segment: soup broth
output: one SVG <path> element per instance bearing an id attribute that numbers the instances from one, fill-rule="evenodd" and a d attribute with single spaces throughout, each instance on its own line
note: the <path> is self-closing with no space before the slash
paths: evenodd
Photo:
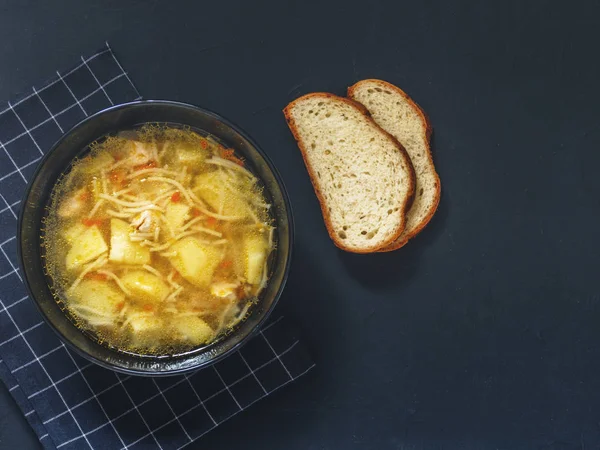
<path id="1" fill-rule="evenodd" d="M 53 191 L 45 225 L 44 241 L 46 266 L 57 299 L 69 312 L 79 326 L 90 331 L 101 341 L 121 350 L 153 354 L 170 354 L 209 344 L 228 331 L 245 317 L 268 281 L 268 259 L 274 247 L 274 230 L 268 204 L 258 179 L 246 168 L 243 159 L 211 138 L 203 136 L 189 130 L 154 126 L 145 127 L 110 137 L 92 145 L 89 155 L 73 163 L 71 171 L 59 181 Z"/>

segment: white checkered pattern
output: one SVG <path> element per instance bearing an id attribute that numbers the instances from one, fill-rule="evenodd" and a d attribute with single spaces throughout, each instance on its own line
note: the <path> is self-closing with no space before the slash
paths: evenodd
<path id="1" fill-rule="evenodd" d="M 0 108 L 0 377 L 5 382 L 46 449 L 144 448 L 177 449 L 188 444 L 260 399 L 294 380 L 312 368 L 314 364 L 282 318 L 271 321 L 240 351 L 211 367 L 192 374 L 158 379 L 125 376 L 101 368 L 68 351 L 43 321 L 27 295 L 17 261 L 16 225 L 21 198 L 37 164 L 43 155 L 62 134 L 82 119 L 108 106 L 141 98 L 107 43 L 104 49 L 87 58 L 81 57 L 81 63 L 67 72 L 57 72 L 56 77 L 27 95 Z"/>

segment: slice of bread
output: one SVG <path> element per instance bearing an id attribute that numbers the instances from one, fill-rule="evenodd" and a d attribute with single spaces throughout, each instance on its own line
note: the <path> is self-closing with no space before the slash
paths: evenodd
<path id="1" fill-rule="evenodd" d="M 401 247 L 422 230 L 432 218 L 439 204 L 441 189 L 440 180 L 434 166 L 429 145 L 432 129 L 426 116 L 417 104 L 410 99 L 408 95 L 399 88 L 384 81 L 373 79 L 367 79 L 359 82 L 348 88 L 348 97 L 363 104 L 368 110 L 377 124 L 392 135 L 404 146 L 410 157 L 416 173 L 416 188 L 414 201 L 407 214 L 407 224 L 402 234 L 391 244 L 380 251 L 390 251 Z"/>
<path id="2" fill-rule="evenodd" d="M 348 99 L 325 93 L 312 93 L 299 98 L 289 104 L 284 110 L 287 122 L 299 146 L 315 191 L 320 203 L 325 223 L 331 238 L 338 247 L 344 250 L 357 253 L 370 253 L 388 246 L 398 238 L 404 229 L 406 221 L 405 215 L 413 196 L 415 184 L 414 171 L 406 151 L 394 138 L 375 124 L 364 107 Z"/>

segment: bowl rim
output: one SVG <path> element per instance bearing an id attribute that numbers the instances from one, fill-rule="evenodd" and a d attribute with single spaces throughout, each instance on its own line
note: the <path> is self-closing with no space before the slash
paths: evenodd
<path id="1" fill-rule="evenodd" d="M 210 366 L 232 354 L 238 350 L 260 331 L 275 308 L 283 292 L 290 272 L 294 243 L 295 227 L 291 202 L 285 184 L 281 175 L 271 159 L 250 135 L 242 128 L 220 115 L 208 109 L 191 104 L 177 101 L 154 99 L 144 99 L 116 104 L 90 115 L 77 123 L 61 135 L 40 160 L 21 198 L 21 205 L 17 222 L 17 258 L 23 273 L 24 283 L 30 298 L 45 322 L 68 348 L 84 358 L 104 368 L 129 375 L 153 377 L 172 376 L 199 370 Z M 114 365 L 84 351 L 71 342 L 46 315 L 31 288 L 23 257 L 22 238 L 22 232 L 25 209 L 30 192 L 42 169 L 53 152 L 59 147 L 62 142 L 75 132 L 79 128 L 105 114 L 116 110 L 144 105 L 162 105 L 194 110 L 210 116 L 232 129 L 251 144 L 264 160 L 276 181 L 281 192 L 288 224 L 288 238 L 290 242 L 281 283 L 270 305 L 265 311 L 263 316 L 247 334 L 228 350 L 196 365 L 164 371 L 155 371 L 124 367 Z M 37 204 L 36 209 L 44 206 Z M 135 354 L 129 356 L 135 358 Z"/>

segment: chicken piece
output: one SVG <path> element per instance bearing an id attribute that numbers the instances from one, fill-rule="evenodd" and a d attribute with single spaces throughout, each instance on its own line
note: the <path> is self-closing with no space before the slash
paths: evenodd
<path id="1" fill-rule="evenodd" d="M 142 212 L 133 218 L 131 224 L 136 231 L 143 233 L 153 233 L 157 226 L 159 222 L 158 218 L 154 212 L 149 210 L 147 210 Z"/>
<path id="2" fill-rule="evenodd" d="M 239 283 L 228 283 L 223 281 L 219 281 L 211 284 L 210 291 L 212 295 L 217 297 L 230 299 L 231 300 L 236 300 L 237 298 L 236 292 L 239 286 Z"/>
<path id="3" fill-rule="evenodd" d="M 81 188 L 65 199 L 61 204 L 58 211 L 59 216 L 63 218 L 69 218 L 74 217 L 82 212 L 83 208 L 86 206 L 87 198 L 87 192 L 86 188 Z"/>
<path id="4" fill-rule="evenodd" d="M 140 165 L 145 164 L 155 159 L 155 155 L 156 151 L 155 146 L 137 141 L 133 141 L 128 159 L 131 161 L 131 165 Z"/>

